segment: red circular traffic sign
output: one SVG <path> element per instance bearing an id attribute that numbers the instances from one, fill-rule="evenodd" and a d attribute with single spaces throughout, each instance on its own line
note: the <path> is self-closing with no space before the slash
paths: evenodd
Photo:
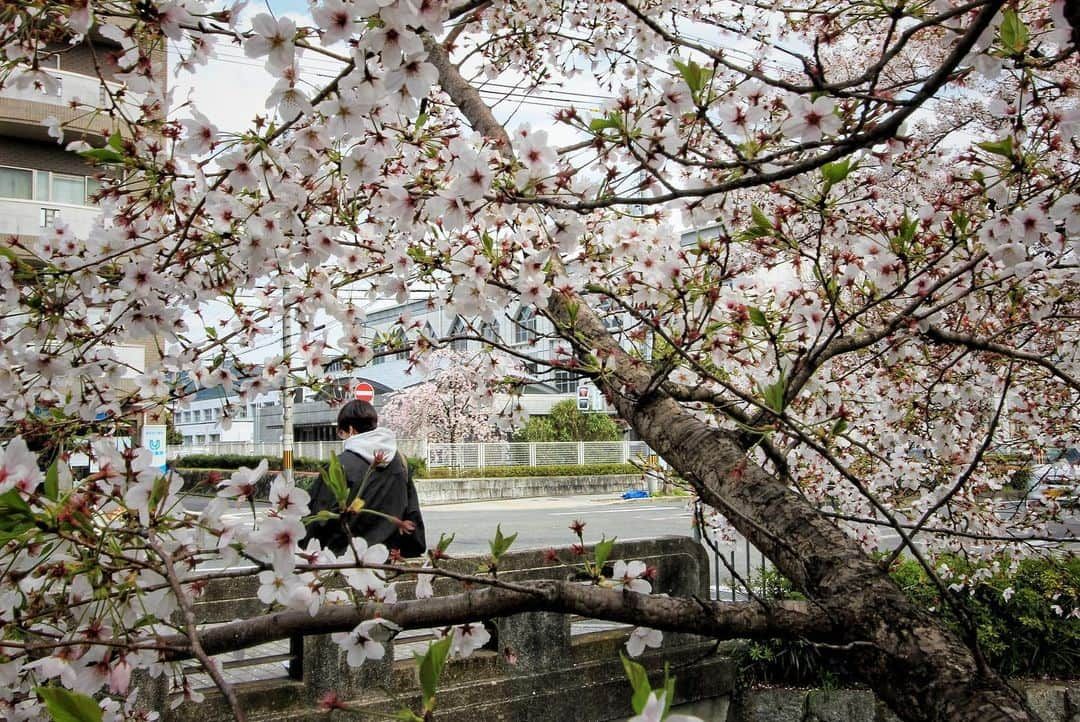
<path id="1" fill-rule="evenodd" d="M 375 394 L 373 386 L 369 383 L 365 382 L 358 382 L 353 387 L 354 398 L 361 401 L 372 402 Z"/>

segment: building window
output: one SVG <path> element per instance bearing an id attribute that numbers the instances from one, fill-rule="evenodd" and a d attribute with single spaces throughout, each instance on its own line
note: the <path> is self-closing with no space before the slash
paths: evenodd
<path id="1" fill-rule="evenodd" d="M 494 342 L 498 340 L 498 333 L 496 325 L 491 322 L 484 321 L 481 327 L 481 336 L 485 339 Z"/>
<path id="2" fill-rule="evenodd" d="M 92 205 L 91 197 L 100 190 L 100 182 L 93 178 L 82 176 L 61 174 L 48 171 L 0 167 L 0 197 L 24 200 L 34 200 L 83 206 Z"/>
<path id="3" fill-rule="evenodd" d="M 521 308 L 518 312 L 516 317 L 515 334 L 515 344 L 531 344 L 536 341 L 537 319 L 535 308 L 531 306 Z"/>
<path id="4" fill-rule="evenodd" d="M 60 210 L 55 208 L 43 208 L 40 209 L 40 228 L 49 228 L 53 227 L 60 214 Z"/>
<path id="5" fill-rule="evenodd" d="M 583 376 L 582 374 L 570 371 L 566 369 L 555 369 L 554 374 L 553 386 L 560 393 L 575 393 Z"/>
<path id="6" fill-rule="evenodd" d="M 33 200 L 33 171 L 0 167 L 0 196 L 9 198 Z"/>
<path id="7" fill-rule="evenodd" d="M 601 316 L 603 324 L 608 331 L 614 333 L 621 331 L 623 327 L 622 310 L 612 299 L 608 298 L 602 300 L 598 306 L 599 315 Z"/>
<path id="8" fill-rule="evenodd" d="M 86 178 L 81 176 L 66 176 L 53 173 L 51 185 L 51 201 L 75 205 L 85 205 L 87 196 L 86 191 Z"/>
<path id="9" fill-rule="evenodd" d="M 211 436 L 210 434 L 210 439 L 211 443 L 216 443 L 220 442 L 220 434 L 212 434 Z"/>
<path id="10" fill-rule="evenodd" d="M 457 315 L 450 329 L 450 334 L 453 339 L 450 344 L 452 350 L 460 352 L 467 352 L 468 342 L 466 339 L 453 338 L 459 336 L 465 335 L 468 329 L 465 320 L 462 316 Z"/>

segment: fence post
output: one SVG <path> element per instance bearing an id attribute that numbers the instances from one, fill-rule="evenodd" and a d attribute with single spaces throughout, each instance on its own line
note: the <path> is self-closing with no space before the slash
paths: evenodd
<path id="1" fill-rule="evenodd" d="M 627 440 L 623 440 L 621 443 L 621 463 L 625 464 L 629 462 L 630 454 L 630 442 Z"/>
<path id="2" fill-rule="evenodd" d="M 486 444 L 482 442 L 478 442 L 478 450 L 477 454 L 478 464 L 478 468 L 482 469 L 486 467 Z"/>
<path id="3" fill-rule="evenodd" d="M 317 457 L 320 461 L 325 459 L 325 446 L 324 441 L 320 440 L 317 447 Z"/>
<path id="4" fill-rule="evenodd" d="M 579 441 L 577 443 L 578 449 L 578 465 L 585 465 L 585 442 Z"/>
<path id="5" fill-rule="evenodd" d="M 530 442 L 528 447 L 529 451 L 529 465 L 535 467 L 536 465 L 536 442 Z"/>

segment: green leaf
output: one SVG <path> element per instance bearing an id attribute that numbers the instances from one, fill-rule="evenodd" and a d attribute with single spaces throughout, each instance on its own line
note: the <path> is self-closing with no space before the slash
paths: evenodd
<path id="1" fill-rule="evenodd" d="M 851 169 L 850 159 L 843 159 L 843 160 L 827 164 L 821 167 L 822 176 L 829 185 L 833 185 L 842 181 L 847 177 Z"/>
<path id="2" fill-rule="evenodd" d="M 619 129 L 623 126 L 621 120 L 617 114 L 611 114 L 600 118 L 594 118 L 590 123 L 589 129 L 594 132 L 600 132 L 607 129 Z"/>
<path id="3" fill-rule="evenodd" d="M 786 389 L 786 380 L 782 376 L 779 381 L 773 383 L 766 387 L 762 391 L 764 400 L 767 407 L 778 414 L 783 411 L 784 403 L 784 397 Z"/>
<path id="4" fill-rule="evenodd" d="M 13 518 L 27 518 L 32 519 L 32 512 L 29 506 L 16 489 L 11 489 L 0 496 L 0 521 L 6 521 Z"/>
<path id="5" fill-rule="evenodd" d="M 752 218 L 756 227 L 770 232 L 772 231 L 772 223 L 760 208 L 756 205 L 752 205 L 751 210 Z"/>
<path id="6" fill-rule="evenodd" d="M 831 435 L 836 436 L 843 433 L 848 428 L 848 424 L 846 420 L 840 417 L 834 424 L 831 430 Z"/>
<path id="7" fill-rule="evenodd" d="M 696 98 L 704 88 L 707 76 L 705 69 L 692 60 L 685 64 L 675 59 L 674 64 L 683 78 L 692 93 Z"/>
<path id="8" fill-rule="evenodd" d="M 617 537 L 614 537 L 609 540 L 604 537 L 595 546 L 595 559 L 597 570 L 600 570 L 606 562 L 610 555 Z"/>
<path id="9" fill-rule="evenodd" d="M 675 687 L 676 677 L 670 674 L 670 666 L 668 662 L 664 663 L 664 680 L 665 702 L 663 716 L 666 717 L 675 698 Z"/>
<path id="10" fill-rule="evenodd" d="M 768 327 L 768 322 L 763 312 L 759 308 L 753 307 L 748 307 L 748 311 L 751 322 L 755 325 L 761 327 Z"/>
<path id="11" fill-rule="evenodd" d="M 454 540 L 455 536 L 455 533 L 451 533 L 448 538 L 445 533 L 440 533 L 440 537 L 436 546 L 437 550 L 441 553 L 444 553 Z"/>
<path id="12" fill-rule="evenodd" d="M 19 266 L 19 259 L 15 252 L 6 246 L 0 246 L 0 255 L 10 261 L 13 266 Z"/>
<path id="13" fill-rule="evenodd" d="M 47 710 L 54 722 L 102 722 L 102 711 L 97 702 L 90 696 L 54 686 L 39 686 L 34 690 L 45 702 Z"/>
<path id="14" fill-rule="evenodd" d="M 78 151 L 78 155 L 89 160 L 91 160 L 98 164 L 120 164 L 123 160 L 123 156 L 115 150 L 108 148 L 96 148 Z"/>
<path id="15" fill-rule="evenodd" d="M 340 514 L 326 510 L 321 510 L 313 515 L 311 515 L 305 518 L 305 523 L 318 522 L 324 522 L 333 520 L 339 518 Z"/>
<path id="16" fill-rule="evenodd" d="M 978 142 L 976 146 L 991 153 L 1003 156 L 1010 159 L 1014 158 L 1014 152 L 1011 135 L 997 141 Z"/>
<path id="17" fill-rule="evenodd" d="M 424 710 L 432 710 L 438 681 L 445 666 L 452 642 L 452 637 L 448 636 L 430 644 L 424 655 L 413 652 L 418 665 L 418 673 L 421 687 Z"/>
<path id="18" fill-rule="evenodd" d="M 45 496 L 52 501 L 56 501 L 59 495 L 58 470 L 59 459 L 55 459 L 49 467 L 45 474 L 44 489 Z"/>
<path id="19" fill-rule="evenodd" d="M 649 695 L 652 691 L 646 671 L 642 665 L 632 660 L 620 652 L 620 657 L 626 674 L 631 684 L 633 691 L 631 702 L 635 714 L 641 714 L 648 700 Z"/>
<path id="20" fill-rule="evenodd" d="M 501 525 L 497 525 L 495 539 L 489 542 L 492 557 L 497 560 L 507 551 L 516 539 L 517 532 L 505 538 L 501 531 Z"/>
<path id="21" fill-rule="evenodd" d="M 1027 47 L 1030 40 L 1030 32 L 1017 13 L 1010 9 L 1003 12 L 1003 20 L 999 29 L 999 35 L 1002 45 L 1007 49 L 1015 53 L 1022 53 Z"/>
<path id="22" fill-rule="evenodd" d="M 911 218 L 905 213 L 899 224 L 899 232 L 897 236 L 890 240 L 890 249 L 899 256 L 905 254 L 914 238 L 918 225 L 917 221 Z"/>
<path id="23" fill-rule="evenodd" d="M 340 509 L 344 509 L 348 500 L 348 485 L 346 479 L 344 470 L 339 460 L 335 455 L 331 455 L 330 462 L 327 470 L 323 474 L 324 483 L 330 488 L 335 498 Z"/>

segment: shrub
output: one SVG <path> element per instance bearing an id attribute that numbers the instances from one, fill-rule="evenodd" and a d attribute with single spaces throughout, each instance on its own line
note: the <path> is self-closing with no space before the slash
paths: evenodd
<path id="1" fill-rule="evenodd" d="M 959 597 L 975 626 L 980 647 L 989 664 L 1001 675 L 1015 677 L 1072 677 L 1080 667 L 1080 619 L 1066 616 L 1080 604 L 1080 558 L 1073 556 L 1065 558 L 1030 558 L 1021 560 L 1013 573 L 1008 557 L 984 567 L 991 572 Z M 778 639 L 748 644 L 741 661 L 745 677 L 762 682 L 825 686 L 850 682 L 849 663 L 835 651 L 795 639 Z M 937 588 L 916 561 L 906 560 L 895 564 L 889 573 L 908 597 L 916 604 L 942 619 L 955 632 L 961 636 L 961 626 L 953 609 L 943 603 Z M 773 598 L 799 598 L 787 580 L 772 571 L 753 580 L 755 592 Z M 956 575 L 972 575 L 978 568 L 960 556 L 939 559 Z M 1010 599 L 1005 599 L 1005 589 L 1013 590 Z"/>
<path id="2" fill-rule="evenodd" d="M 173 468 L 185 480 L 181 490 L 188 493 L 203 494 L 212 494 L 216 493 L 218 483 L 230 477 L 235 469 L 189 468 Z M 267 500 L 269 488 L 274 479 L 278 476 L 279 471 L 268 471 L 256 484 L 254 497 L 258 500 Z M 320 474 L 314 471 L 298 471 L 293 475 L 297 485 L 305 490 L 309 489 Z"/>
<path id="3" fill-rule="evenodd" d="M 559 476 L 622 475 L 641 473 L 639 468 L 631 464 L 589 464 L 584 465 L 508 466 L 492 466 L 466 469 L 441 467 L 425 470 L 423 478 L 437 479 L 454 478 L 485 478 Z"/>
<path id="4" fill-rule="evenodd" d="M 234 470 L 242 467 L 255 468 L 264 458 L 268 461 L 269 469 L 280 469 L 281 459 L 277 457 L 253 455 L 223 454 L 219 455 L 203 454 L 195 454 L 176 458 L 170 465 L 171 468 L 180 469 L 225 469 Z M 294 459 L 294 469 L 305 471 L 321 471 L 327 463 L 321 460 L 301 457 Z"/>
<path id="5" fill-rule="evenodd" d="M 532 416 L 514 436 L 514 441 L 539 442 L 612 441 L 622 439 L 622 434 L 618 426 L 607 414 L 597 413 L 584 413 L 577 408 L 576 400 L 570 399 L 553 405 L 547 416 Z"/>
<path id="6" fill-rule="evenodd" d="M 428 470 L 426 462 L 423 458 L 411 456 L 406 456 L 406 460 L 411 477 L 415 479 L 428 476 Z"/>

